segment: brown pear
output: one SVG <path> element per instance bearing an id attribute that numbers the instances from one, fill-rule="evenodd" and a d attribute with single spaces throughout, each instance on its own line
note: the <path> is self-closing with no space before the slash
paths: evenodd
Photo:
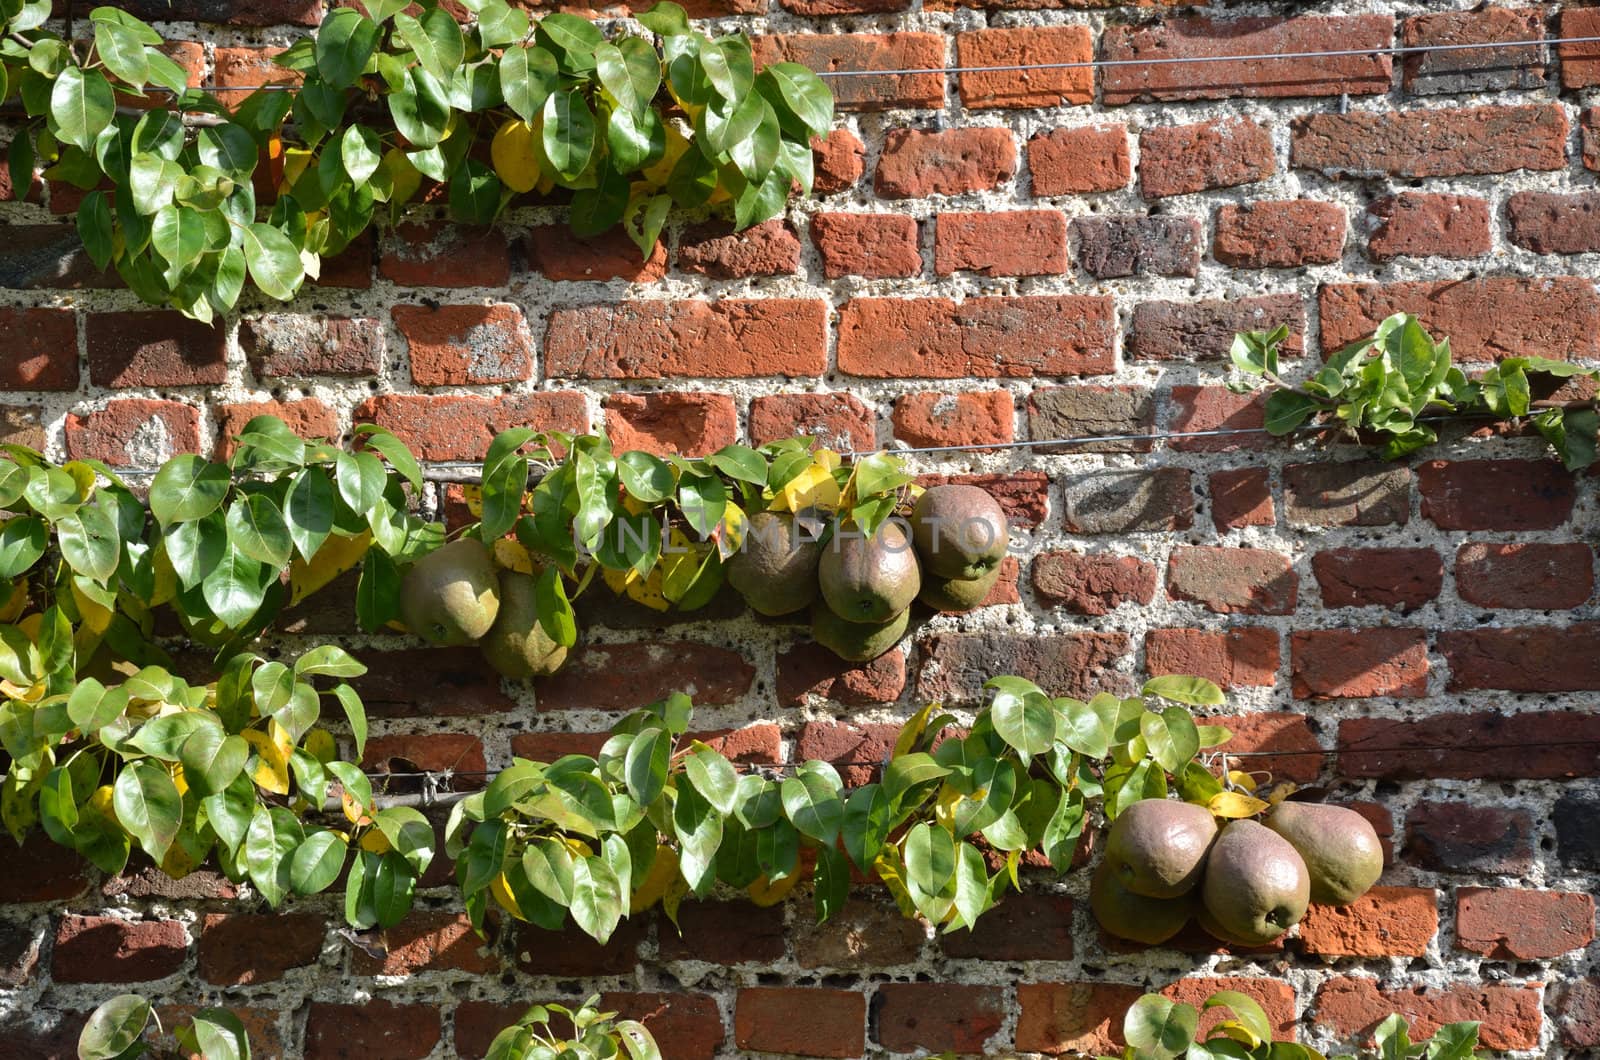
<path id="1" fill-rule="evenodd" d="M 496 570 L 483 543 L 475 539 L 462 538 L 446 544 L 416 561 L 406 572 L 400 585 L 400 607 L 402 620 L 413 633 L 436 646 L 456 646 L 474 643 L 488 632 L 497 617 L 499 583 Z"/>
<path id="2" fill-rule="evenodd" d="M 1218 832 L 1213 815 L 1205 808 L 1188 802 L 1151 798 L 1132 803 L 1117 816 L 1106 839 L 1105 860 L 1125 888 L 1134 894 L 1153 899 L 1171 899 L 1190 892 L 1200 883 L 1208 851 Z"/>
<path id="3" fill-rule="evenodd" d="M 1193 897 L 1188 895 L 1167 899 L 1148 898 L 1128 890 L 1114 867 L 1108 862 L 1102 862 L 1093 875 L 1090 890 L 1090 906 L 1098 922 L 1110 935 L 1149 945 L 1159 945 L 1178 933 L 1190 918 L 1194 910 Z"/>
<path id="4" fill-rule="evenodd" d="M 1292 845 L 1264 825 L 1247 819 L 1231 821 L 1220 832 L 1208 853 L 1201 893 L 1207 922 L 1219 930 L 1212 932 L 1226 941 L 1259 946 L 1277 938 L 1303 918 L 1310 900 L 1310 880 L 1306 865 Z"/>
<path id="5" fill-rule="evenodd" d="M 1330 804 L 1289 801 L 1282 803 L 1266 817 L 1264 824 L 1291 844 L 1303 859 L 1310 875 L 1310 895 L 1313 902 L 1336 905 L 1349 905 L 1366 893 L 1382 874 L 1383 850 L 1378 835 L 1368 820 L 1354 810 Z"/>

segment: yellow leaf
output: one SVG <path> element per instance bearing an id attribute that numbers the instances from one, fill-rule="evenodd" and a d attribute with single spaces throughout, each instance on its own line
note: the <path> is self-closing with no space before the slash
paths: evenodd
<path id="1" fill-rule="evenodd" d="M 4 604 L 0 606 L 0 624 L 16 623 L 28 603 L 28 590 L 26 577 L 19 577 L 8 583 L 0 583 L 0 589 L 4 590 L 7 594 Z M 74 584 L 73 591 L 75 599 L 81 596 Z"/>
<path id="2" fill-rule="evenodd" d="M 629 580 L 629 576 L 635 573 L 631 570 L 624 571 L 607 568 L 602 568 L 601 575 L 603 582 L 617 595 L 622 595 L 625 591 Z"/>
<path id="3" fill-rule="evenodd" d="M 32 643 L 37 644 L 43 616 L 38 611 L 24 617 L 15 625 Z"/>
<path id="4" fill-rule="evenodd" d="M 359 842 L 359 847 L 365 851 L 380 855 L 386 853 L 392 848 L 389 839 L 381 830 L 374 828 L 364 833 Z"/>
<path id="5" fill-rule="evenodd" d="M 666 147 L 662 159 L 641 171 L 641 176 L 653 187 L 660 188 L 665 186 L 675 165 L 690 146 L 690 142 L 679 128 L 676 120 L 664 122 L 666 129 Z"/>
<path id="6" fill-rule="evenodd" d="M 410 200 L 420 188 L 422 176 L 403 151 L 398 148 L 391 148 L 384 155 L 382 164 L 389 176 L 392 187 L 390 201 L 394 203 L 404 203 Z"/>
<path id="7" fill-rule="evenodd" d="M 371 542 L 371 531 L 365 531 L 354 537 L 330 535 L 308 564 L 297 553 L 290 567 L 290 605 L 297 604 L 341 575 L 356 567 L 364 556 Z"/>
<path id="8" fill-rule="evenodd" d="M 535 146 L 535 131 L 529 124 L 514 118 L 503 123 L 494 136 L 491 145 L 491 158 L 494 170 L 506 186 L 517 192 L 528 192 L 537 188 L 542 172 Z"/>
<path id="9" fill-rule="evenodd" d="M 1275 807 L 1281 803 L 1298 790 L 1298 785 L 1290 781 L 1283 781 L 1269 794 L 1268 799 L 1271 805 Z"/>
<path id="10" fill-rule="evenodd" d="M 263 790 L 273 794 L 284 795 L 289 794 L 289 760 L 290 750 L 260 729 L 246 729 L 241 735 L 256 752 L 258 757 L 257 764 L 251 775 L 252 781 Z M 276 728 L 276 721 L 268 721 L 269 729 Z"/>
<path id="11" fill-rule="evenodd" d="M 916 917 L 918 913 L 914 902 L 902 878 L 898 852 L 891 849 L 891 852 L 880 853 L 874 863 L 875 872 L 890 892 L 902 914 L 907 917 Z"/>
<path id="12" fill-rule="evenodd" d="M 531 555 L 521 543 L 509 538 L 500 538 L 494 541 L 493 552 L 494 562 L 503 569 L 528 574 L 536 573 Z"/>
<path id="13" fill-rule="evenodd" d="M 749 885 L 747 891 L 753 903 L 760 907 L 771 907 L 782 901 L 793 889 L 798 881 L 799 872 L 792 872 L 774 884 L 764 875 Z"/>
<path id="14" fill-rule="evenodd" d="M 482 518 L 482 491 L 481 486 L 473 484 L 467 484 L 462 486 L 462 498 L 468 509 L 469 514 L 474 518 Z"/>
<path id="15" fill-rule="evenodd" d="M 953 831 L 956 810 L 965 797 L 948 783 L 940 788 L 935 806 L 936 820 L 945 829 Z"/>
<path id="16" fill-rule="evenodd" d="M 652 907 L 664 897 L 670 884 L 679 874 L 679 860 L 675 848 L 662 844 L 658 844 L 653 862 L 643 881 L 634 889 L 630 898 L 630 915 L 637 914 Z"/>
<path id="17" fill-rule="evenodd" d="M 490 889 L 491 894 L 500 905 L 517 920 L 526 921 L 527 917 L 521 909 L 507 883 L 505 874 L 502 870 L 491 882 Z"/>
<path id="18" fill-rule="evenodd" d="M 338 754 L 335 740 L 331 733 L 321 728 L 315 728 L 307 733 L 303 741 L 303 748 L 321 763 L 326 764 L 336 759 Z"/>
<path id="19" fill-rule="evenodd" d="M 1269 804 L 1250 795 L 1232 791 L 1223 791 L 1212 797 L 1207 807 L 1214 816 L 1231 819 L 1252 817 L 1270 808 Z"/>
<path id="20" fill-rule="evenodd" d="M 189 787 L 182 765 L 173 765 L 171 774 L 174 784 L 181 796 L 187 792 Z"/>
<path id="21" fill-rule="evenodd" d="M 306 171 L 312 159 L 313 151 L 302 148 L 290 148 L 284 151 L 282 177 L 278 189 L 279 196 L 285 195 Z"/>
<path id="22" fill-rule="evenodd" d="M 1228 778 L 1231 783 L 1253 793 L 1257 787 L 1256 781 L 1251 774 L 1237 770 L 1228 770 Z"/>
<path id="23" fill-rule="evenodd" d="M 626 593 L 629 598 L 651 609 L 663 612 L 669 610 L 670 604 L 663 594 L 664 575 L 662 567 L 659 565 L 651 570 L 648 577 L 640 578 L 635 570 L 629 570 L 626 585 Z"/>
<path id="24" fill-rule="evenodd" d="M 807 508 L 833 510 L 837 508 L 840 500 L 840 490 L 829 469 L 819 460 L 798 474 L 780 490 L 771 507 L 777 511 L 799 512 Z"/>
<path id="25" fill-rule="evenodd" d="M 747 525 L 747 517 L 742 508 L 730 500 L 726 504 L 723 517 L 715 531 L 715 539 L 722 559 L 729 560 L 740 551 L 746 535 Z"/>
<path id="26" fill-rule="evenodd" d="M 179 588 L 177 576 L 163 543 L 157 545 L 153 556 L 152 565 L 154 576 L 155 591 L 148 603 L 152 608 L 169 603 L 176 598 Z"/>

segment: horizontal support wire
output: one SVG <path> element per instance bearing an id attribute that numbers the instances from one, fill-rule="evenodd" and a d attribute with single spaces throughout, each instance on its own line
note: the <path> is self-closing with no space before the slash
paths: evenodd
<path id="1" fill-rule="evenodd" d="M 1575 36 L 1537 39 L 1402 46 L 1375 48 L 1225 55 L 1155 57 L 1147 59 L 1098 59 L 1067 62 L 1006 65 L 813 71 L 820 78 L 834 78 L 951 75 L 1046 70 L 1092 69 L 1246 62 L 1264 62 L 1323 58 L 1397 56 L 1492 49 L 1543 47 L 1554 45 L 1600 43 L 1600 36 Z M 298 85 L 280 83 L 251 85 L 201 84 L 190 89 L 209 93 L 294 90 Z M 1534 60 L 1522 60 L 1505 66 L 1519 68 L 1531 65 Z M 159 86 L 149 86 L 148 91 L 172 92 Z"/>

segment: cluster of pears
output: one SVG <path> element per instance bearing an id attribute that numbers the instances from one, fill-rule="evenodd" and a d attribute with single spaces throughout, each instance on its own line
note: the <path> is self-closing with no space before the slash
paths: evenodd
<path id="1" fill-rule="evenodd" d="M 765 511 L 751 517 L 739 552 L 727 563 L 727 579 L 754 610 L 768 616 L 790 615 L 810 607 L 813 639 L 847 661 L 868 661 L 890 650 L 908 630 L 911 603 L 918 600 L 938 611 L 968 611 L 980 605 L 998 580 L 1008 543 L 1008 525 L 1003 509 L 987 491 L 968 485 L 942 485 L 925 490 L 906 519 L 888 519 L 870 537 L 847 525 L 836 526 L 832 535 L 810 533 L 788 513 Z"/>
<path id="2" fill-rule="evenodd" d="M 1366 893 L 1381 875 L 1384 851 L 1371 824 L 1355 811 L 1330 804 L 1283 801 L 1260 822 L 1249 819 L 1230 820 L 1219 829 L 1211 812 L 1203 806 L 1160 798 L 1137 801 L 1117 816 L 1107 838 L 1104 858 L 1091 880 L 1090 905 L 1101 926 L 1110 934 L 1153 946 L 1169 940 L 1193 917 L 1210 934 L 1227 943 L 1261 946 L 1277 938 L 1303 918 L 1310 902 L 1346 906 Z"/>
<path id="3" fill-rule="evenodd" d="M 568 650 L 554 641 L 538 621 L 535 597 L 536 576 L 521 571 L 500 568 L 482 542 L 471 538 L 459 538 L 420 558 L 407 570 L 400 585 L 400 612 L 407 629 L 435 646 L 478 645 L 486 661 L 504 677 L 518 679 L 552 674 L 564 663 Z"/>

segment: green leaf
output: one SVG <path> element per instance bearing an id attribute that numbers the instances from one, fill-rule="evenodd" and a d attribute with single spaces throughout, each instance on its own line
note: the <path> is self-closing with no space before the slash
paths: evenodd
<path id="1" fill-rule="evenodd" d="M 267 223 L 256 222 L 241 231 L 242 247 L 250 276 L 265 294 L 282 301 L 289 301 L 295 296 L 304 278 L 303 266 L 298 249 L 283 232 Z"/>
<path id="2" fill-rule="evenodd" d="M 325 82 L 337 89 L 349 88 L 362 75 L 378 46 L 381 32 L 377 25 L 354 8 L 334 8 L 324 19 L 314 38 L 314 49 L 317 71 Z"/>
<path id="3" fill-rule="evenodd" d="M 165 856 L 177 835 L 182 821 L 182 797 L 165 769 L 151 761 L 142 759 L 125 766 L 118 775 L 113 788 L 113 806 L 117 819 L 155 862 L 159 863 Z"/>
<path id="4" fill-rule="evenodd" d="M 487 225 L 494 219 L 500 208 L 502 186 L 500 179 L 490 167 L 469 157 L 454 173 L 449 184 L 449 206 L 452 215 L 456 220 L 475 225 Z"/>
<path id="5" fill-rule="evenodd" d="M 403 13 L 396 15 L 394 19 L 396 30 L 406 46 L 412 49 L 423 68 L 442 81 L 449 81 L 465 57 L 465 43 L 460 26 L 452 15 L 442 7 L 425 11 L 419 19 Z"/>
<path id="6" fill-rule="evenodd" d="M 658 504 L 671 498 L 676 484 L 672 466 L 665 461 L 647 452 L 632 449 L 617 456 L 618 475 L 629 495 L 646 504 Z"/>
<path id="7" fill-rule="evenodd" d="M 243 865 L 252 883 L 271 907 L 276 908 L 282 901 L 289 889 L 289 860 L 304 839 L 303 828 L 289 811 L 280 807 L 257 806 L 245 836 L 243 848 Z"/>
<path id="8" fill-rule="evenodd" d="M 644 11 L 635 13 L 635 18 L 650 31 L 662 36 L 683 36 L 691 33 L 691 28 L 684 8 L 670 0 L 658 0 L 652 6 Z"/>
<path id="9" fill-rule="evenodd" d="M 1159 713 L 1147 712 L 1141 718 L 1141 733 L 1152 757 L 1170 773 L 1179 774 L 1199 750 L 1199 734 L 1191 715 L 1183 707 L 1171 706 Z"/>
<path id="10" fill-rule="evenodd" d="M 953 897 L 957 857 L 956 843 L 950 833 L 941 827 L 921 821 L 906 834 L 904 852 L 907 885 L 919 910 L 930 920 L 936 923 L 942 922 Z"/>
<path id="11" fill-rule="evenodd" d="M 237 123 L 229 122 L 218 126 L 201 128 L 196 135 L 196 145 L 199 157 L 203 163 L 231 176 L 241 179 L 252 174 L 258 163 L 259 155 L 257 143 L 247 128 Z"/>
<path id="12" fill-rule="evenodd" d="M 231 483 L 228 467 L 192 454 L 184 454 L 175 457 L 162 466 L 152 481 L 149 496 L 150 511 L 162 526 L 201 519 L 217 509 L 222 503 Z"/>
<path id="13" fill-rule="evenodd" d="M 413 67 L 406 73 L 407 83 L 388 94 L 388 107 L 398 130 L 417 150 L 437 147 L 448 128 L 452 111 L 446 86 L 422 67 Z"/>
<path id="14" fill-rule="evenodd" d="M 986 683 L 984 687 L 993 691 L 989 714 L 996 733 L 1025 759 L 1042 754 L 1054 745 L 1057 734 L 1057 714 L 1051 701 L 1037 686 L 1017 678 L 997 677 Z"/>
<path id="15" fill-rule="evenodd" d="M 184 742 L 180 751 L 180 758 L 187 783 L 203 796 L 223 793 L 242 771 L 249 753 L 249 746 L 241 736 L 227 734 L 219 724 L 205 724 L 197 727 Z"/>
<path id="16" fill-rule="evenodd" d="M 346 716 L 352 735 L 357 759 L 363 758 L 368 729 L 367 718 L 363 702 L 353 688 L 346 684 L 341 683 L 332 690 Z"/>
<path id="17" fill-rule="evenodd" d="M 421 490 L 423 483 L 420 467 L 415 456 L 400 439 L 388 431 L 373 425 L 362 425 L 357 431 L 367 448 L 372 449 L 385 459 L 394 470 L 416 490 Z"/>
<path id="18" fill-rule="evenodd" d="M 372 453 L 360 452 L 353 453 L 339 452 L 335 460 L 335 477 L 339 494 L 352 511 L 363 513 L 375 506 L 382 497 L 387 480 L 387 473 L 382 463 Z"/>
<path id="19" fill-rule="evenodd" d="M 196 1013 L 192 1023 L 192 1047 L 206 1060 L 249 1060 L 250 1052 L 247 1032 L 241 1020 L 231 1012 L 222 1009 L 208 1008 Z"/>
<path id="20" fill-rule="evenodd" d="M 115 100 L 112 88 L 105 76 L 97 70 L 83 70 L 75 66 L 68 66 L 57 76 L 50 95 L 51 130 L 60 141 L 79 147 L 86 152 L 92 152 L 96 138 L 111 122 L 115 113 Z"/>
<path id="21" fill-rule="evenodd" d="M 376 132 L 367 126 L 356 124 L 348 127 L 340 141 L 340 157 L 346 173 L 355 184 L 366 184 L 381 165 L 383 146 Z"/>
<path id="22" fill-rule="evenodd" d="M 684 769 L 690 782 L 701 795 L 724 817 L 733 815 L 738 804 L 738 775 L 732 764 L 723 756 L 713 749 L 697 742 L 691 752 L 684 760 Z"/>
<path id="23" fill-rule="evenodd" d="M 1177 1004 L 1158 994 L 1146 994 L 1137 1000 L 1129 1009 L 1124 1019 L 1124 1036 L 1130 1046 L 1164 1060 L 1170 1060 L 1182 1054 L 1192 1043 L 1198 1030 L 1198 1013 L 1191 1005 Z"/>
<path id="24" fill-rule="evenodd" d="M 379 810 L 375 816 L 374 821 L 395 851 L 399 853 L 419 876 L 427 870 L 435 853 L 435 837 L 432 825 L 420 811 L 410 807 L 394 806 Z"/>
<path id="25" fill-rule="evenodd" d="M 239 499 L 229 509 L 225 521 L 229 542 L 247 557 L 280 568 L 288 563 L 293 546 L 288 525 L 282 512 L 269 496 L 257 493 Z"/>
<path id="26" fill-rule="evenodd" d="M 375 545 L 367 551 L 361 565 L 356 594 L 356 611 L 358 623 L 365 632 L 378 632 L 390 621 L 399 616 L 401 576 L 395 561 L 382 549 Z"/>
<path id="27" fill-rule="evenodd" d="M 647 108 L 661 84 L 660 60 L 651 46 L 638 37 L 624 37 L 617 44 L 603 43 L 594 49 L 596 73 L 603 87 L 611 94 L 621 109 L 633 115 L 639 115 Z"/>
<path id="28" fill-rule="evenodd" d="M 767 461 L 757 451 L 741 445 L 733 444 L 724 447 L 705 458 L 710 466 L 731 478 L 758 486 L 765 486 L 768 468 Z"/>
<path id="29" fill-rule="evenodd" d="M 348 850 L 348 843 L 332 830 L 320 830 L 312 833 L 294 852 L 289 863 L 289 883 L 294 892 L 303 895 L 319 893 L 331 885 L 342 870 Z"/>
<path id="30" fill-rule="evenodd" d="M 1226 701 L 1222 690 L 1212 682 L 1203 678 L 1177 675 L 1153 678 L 1142 687 L 1141 694 L 1148 697 L 1156 697 L 1193 706 L 1212 706 L 1223 705 Z"/>
<path id="31" fill-rule="evenodd" d="M 818 849 L 816 865 L 814 871 L 814 902 L 818 923 L 824 922 L 842 910 L 849 897 L 850 868 L 845 854 L 834 845 L 824 845 Z"/>
<path id="32" fill-rule="evenodd" d="M 673 828 L 680 844 L 680 870 L 685 880 L 696 893 L 704 893 L 714 881 L 716 856 L 723 834 L 723 819 L 703 796 L 692 786 L 679 788 L 673 810 Z"/>
<path id="33" fill-rule="evenodd" d="M 595 117 L 580 91 L 553 92 L 543 106 L 544 122 L 541 135 L 546 156 L 559 175 L 573 181 L 589 168 L 594 158 L 597 141 Z"/>
<path id="34" fill-rule="evenodd" d="M 130 1052 L 139 1041 L 150 1018 L 151 1005 L 144 997 L 134 994 L 123 994 L 112 998 L 95 1009 L 79 1034 L 77 1055 L 82 1060 L 118 1060 Z"/>
<path id="35" fill-rule="evenodd" d="M 836 776 L 830 777 L 821 772 L 806 768 L 781 782 L 779 789 L 786 816 L 798 831 L 826 846 L 834 844 L 844 819 L 844 806 Z"/>
<path id="36" fill-rule="evenodd" d="M 666 785 L 674 740 L 664 727 L 650 725 L 638 733 L 628 749 L 625 759 L 624 776 L 628 790 L 641 807 L 649 807 L 661 797 Z"/>
<path id="37" fill-rule="evenodd" d="M 498 68 L 501 88 L 507 104 L 525 123 L 532 124 L 540 115 L 548 99 L 560 82 L 556 58 L 544 48 L 516 46 L 506 49 L 500 59 Z"/>
<path id="38" fill-rule="evenodd" d="M 284 516 L 290 540 L 303 559 L 309 562 L 322 546 L 333 528 L 334 489 L 323 467 L 306 467 L 295 475 L 286 498 Z"/>
<path id="39" fill-rule="evenodd" d="M 130 165 L 130 189 L 132 203 L 137 214 L 148 217 L 155 214 L 172 200 L 183 171 L 178 164 L 154 154 L 136 154 Z M 126 233 L 131 221 L 119 204 L 118 215 Z M 129 240 L 130 245 L 142 247 L 143 240 Z"/>
<path id="40" fill-rule="evenodd" d="M 94 24 L 95 52 L 99 59 L 112 74 L 125 83 L 141 89 L 149 78 L 149 64 L 144 43 L 138 33 L 127 27 L 115 22 L 96 20 Z"/>
<path id="41" fill-rule="evenodd" d="M 833 97 L 821 79 L 810 69 L 798 63 L 780 62 L 764 67 L 761 77 L 774 85 L 784 105 L 814 136 L 826 135 L 833 122 Z"/>
<path id="42" fill-rule="evenodd" d="M 706 76 L 720 95 L 726 100 L 735 101 L 751 96 L 754 83 L 754 66 L 749 41 L 743 34 L 733 34 L 702 43 L 699 50 L 700 62 Z"/>
<path id="43" fill-rule="evenodd" d="M 1289 434 L 1307 422 L 1322 406 L 1315 398 L 1291 391 L 1279 390 L 1270 394 L 1266 400 L 1264 426 L 1268 433 L 1279 436 Z"/>
<path id="44" fill-rule="evenodd" d="M 703 539 L 708 539 L 721 521 L 726 511 L 727 491 L 725 484 L 716 477 L 684 473 L 678 482 L 678 503 L 686 522 Z"/>
<path id="45" fill-rule="evenodd" d="M 570 647 L 576 643 L 577 633 L 576 616 L 566 594 L 560 571 L 553 566 L 549 566 L 541 573 L 535 587 L 535 602 L 538 622 L 557 644 Z"/>
<path id="46" fill-rule="evenodd" d="M 1204 1002 L 1202 1009 L 1208 1011 L 1219 1006 L 1229 1009 L 1236 1021 L 1258 1040 L 1253 1045 L 1271 1041 L 1273 1037 L 1272 1023 L 1259 1003 L 1247 995 L 1234 991 L 1223 990 L 1214 993 Z"/>
<path id="47" fill-rule="evenodd" d="M 623 915 L 625 897 L 613 870 L 604 859 L 596 857 L 580 857 L 573 860 L 573 888 L 571 910 L 574 921 L 584 932 L 604 946 Z"/>
<path id="48" fill-rule="evenodd" d="M 223 624 L 234 629 L 242 628 L 261 607 L 269 584 L 276 580 L 278 572 L 247 556 L 231 542 L 224 549 L 218 563 L 202 580 L 201 587 L 206 604 Z"/>
<path id="49" fill-rule="evenodd" d="M 846 803 L 841 829 L 843 845 L 853 862 L 865 873 L 870 870 L 890 831 L 892 809 L 891 800 L 884 788 L 876 784 L 868 784 L 852 791 Z"/>
<path id="50" fill-rule="evenodd" d="M 67 714 L 72 723 L 86 734 L 91 734 L 122 716 L 128 705 L 128 692 L 121 686 L 108 689 L 97 678 L 86 676 L 81 678 L 70 694 L 67 704 Z"/>
<path id="51" fill-rule="evenodd" d="M 163 545 L 181 586 L 186 590 L 196 587 L 220 561 L 227 546 L 227 538 L 224 519 L 220 512 L 215 512 L 199 520 L 175 524 L 169 527 L 163 537 Z"/>
<path id="52" fill-rule="evenodd" d="M 296 677 L 317 676 L 327 676 L 345 678 L 359 677 L 367 673 L 367 668 L 342 648 L 332 645 L 318 645 L 303 654 L 295 661 L 293 672 Z"/>
<path id="53" fill-rule="evenodd" d="M 10 519 L 0 530 L 0 578 L 11 579 L 28 571 L 43 555 L 48 545 L 48 530 L 43 520 L 32 516 Z"/>
<path id="54" fill-rule="evenodd" d="M 96 505 L 87 505 L 56 522 L 57 542 L 63 557 L 75 571 L 104 584 L 115 574 L 120 560 L 120 536 L 118 528 L 104 511 Z"/>

